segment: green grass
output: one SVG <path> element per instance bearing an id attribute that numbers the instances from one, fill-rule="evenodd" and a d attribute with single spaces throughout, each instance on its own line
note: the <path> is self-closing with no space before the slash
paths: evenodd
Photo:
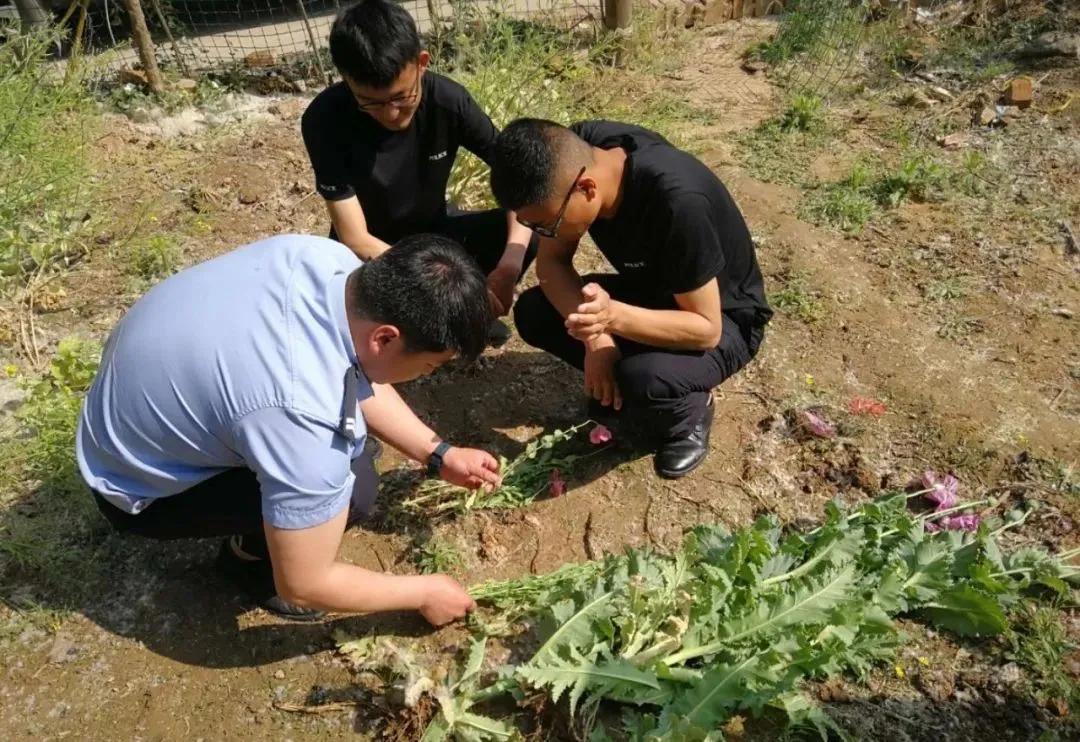
<path id="1" fill-rule="evenodd" d="M 421 546 L 414 554 L 414 560 L 419 571 L 424 574 L 451 573 L 461 569 L 464 565 L 464 558 L 459 548 L 455 544 L 438 539 L 432 539 Z"/>
<path id="2" fill-rule="evenodd" d="M 794 317 L 808 324 L 812 324 L 821 320 L 825 314 L 825 309 L 818 293 L 808 288 L 804 277 L 798 274 L 793 274 L 786 279 L 782 288 L 770 294 L 769 303 L 778 310 Z"/>
<path id="3" fill-rule="evenodd" d="M 855 164 L 845 179 L 827 184 L 807 193 L 801 209 L 803 216 L 819 224 L 826 224 L 845 232 L 854 233 L 861 231 L 865 224 L 879 211 L 879 205 L 872 193 L 873 178 L 869 169 L 861 164 Z"/>
<path id="4" fill-rule="evenodd" d="M 97 120 L 92 101 L 77 73 L 64 80 L 55 67 L 46 63 L 48 51 L 59 37 L 49 31 L 25 35 L 11 35 L 0 42 L 0 276 L 26 279 L 63 258 L 86 250 L 85 238 L 92 228 L 95 214 L 95 189 L 85 148 L 96 130 Z"/>
<path id="5" fill-rule="evenodd" d="M 1061 610 L 1055 607 L 1032 605 L 1025 606 L 1016 612 L 1006 638 L 1010 646 L 1009 656 L 1028 671 L 1026 682 L 1032 695 L 1040 704 L 1057 706 L 1060 701 L 1074 714 L 1080 707 L 1080 684 L 1067 671 L 1065 658 L 1080 647 L 1071 641 L 1062 620 Z"/>
<path id="6" fill-rule="evenodd" d="M 938 337 L 954 341 L 963 341 L 975 334 L 983 332 L 984 326 L 980 320 L 960 314 L 948 314 L 942 318 L 937 330 Z"/>
<path id="7" fill-rule="evenodd" d="M 947 302 L 954 301 L 965 298 L 968 292 L 964 282 L 959 278 L 952 277 L 943 279 L 933 280 L 923 288 L 923 293 L 926 299 L 935 302 Z"/>
<path id="8" fill-rule="evenodd" d="M 43 592 L 35 596 L 24 592 L 21 601 L 31 608 L 34 600 L 48 598 L 52 607 L 87 587 L 83 578 L 93 566 L 93 554 L 103 532 L 95 505 L 77 469 L 74 447 L 75 430 L 82 399 L 96 371 L 100 347 L 93 343 L 74 338 L 61 341 L 46 373 L 40 379 L 23 383 L 28 395 L 16 414 L 17 430 L 0 445 L 5 466 L 0 478 L 0 579 L 5 592 L 20 575 L 30 575 L 35 589 Z"/>
<path id="9" fill-rule="evenodd" d="M 786 106 L 781 112 L 738 138 L 738 156 L 753 176 L 763 181 L 803 185 L 806 179 L 808 170 L 813 159 L 831 138 L 834 132 L 829 127 L 824 103 L 821 98 L 808 94 L 795 94 L 790 97 Z"/>
<path id="10" fill-rule="evenodd" d="M 174 238 L 169 235 L 157 235 L 136 242 L 128 247 L 127 252 L 123 257 L 125 261 L 125 272 L 132 276 L 147 282 L 153 282 L 167 277 L 178 270 L 182 260 L 182 253 Z"/>

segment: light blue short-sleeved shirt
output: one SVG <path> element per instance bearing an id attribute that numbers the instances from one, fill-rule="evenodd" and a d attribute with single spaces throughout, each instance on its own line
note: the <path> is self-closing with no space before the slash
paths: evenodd
<path id="1" fill-rule="evenodd" d="M 118 507 L 136 514 L 157 499 L 176 494 L 232 467 L 248 467 L 256 473 L 260 487 L 264 520 L 277 528 L 308 528 L 330 520 L 349 504 L 354 479 L 350 461 L 362 452 L 366 430 L 358 410 L 356 436 L 352 441 L 339 432 L 344 409 L 344 377 L 357 358 L 348 325 L 345 301 L 345 279 L 362 263 L 344 245 L 318 236 L 286 235 L 262 240 L 183 271 L 160 283 L 137 302 L 114 329 L 105 347 L 100 367 L 82 408 L 76 443 L 78 466 L 88 485 Z M 371 396 L 370 384 L 361 376 L 359 399 Z"/>

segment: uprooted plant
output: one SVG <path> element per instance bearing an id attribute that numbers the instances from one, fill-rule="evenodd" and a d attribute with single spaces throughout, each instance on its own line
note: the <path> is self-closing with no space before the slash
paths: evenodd
<path id="1" fill-rule="evenodd" d="M 513 727 L 475 712 L 477 704 L 503 695 L 520 700 L 541 694 L 562 707 L 589 740 L 609 739 L 609 732 L 629 740 L 717 740 L 721 726 L 735 713 L 777 713 L 791 725 L 807 725 L 825 737 L 833 723 L 798 691 L 801 681 L 846 673 L 858 676 L 890 657 L 904 638 L 891 619 L 902 614 L 963 636 L 994 635 L 1006 630 L 1005 611 L 1029 593 L 1072 594 L 1080 569 L 1064 563 L 1080 549 L 1053 557 L 1030 548 L 1003 555 L 996 541 L 1001 532 L 1024 521 L 1025 513 L 1012 512 L 1001 522 L 954 519 L 957 513 L 984 505 L 986 501 L 957 505 L 947 502 L 955 490 L 949 480 L 932 479 L 924 492 L 938 508 L 921 516 L 908 510 L 910 495 L 894 494 L 849 511 L 830 504 L 824 524 L 809 532 L 785 531 L 770 517 L 731 533 L 719 526 L 700 526 L 688 532 L 680 549 L 671 556 L 637 548 L 599 562 L 565 566 L 551 575 L 479 585 L 471 591 L 480 602 L 496 606 L 484 619 L 506 615 L 512 630 L 531 635 L 538 647 L 528 658 L 513 659 L 493 673 L 481 672 L 484 638 L 475 642 L 460 680 L 433 682 L 440 709 L 424 740 L 499 740 L 517 738 Z"/>

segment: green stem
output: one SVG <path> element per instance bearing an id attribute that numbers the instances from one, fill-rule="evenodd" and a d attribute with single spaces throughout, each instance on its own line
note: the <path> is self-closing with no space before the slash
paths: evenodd
<path id="1" fill-rule="evenodd" d="M 988 499 L 983 499 L 959 505 L 943 510 L 930 513 L 919 517 L 919 520 L 926 522 L 948 515 L 955 512 L 958 512 L 994 502 L 994 500 Z"/>

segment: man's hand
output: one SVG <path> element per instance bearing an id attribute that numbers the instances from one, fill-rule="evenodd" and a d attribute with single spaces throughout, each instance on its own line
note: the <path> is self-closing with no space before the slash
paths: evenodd
<path id="1" fill-rule="evenodd" d="M 587 344 L 584 361 L 585 389 L 587 395 L 607 406 L 612 406 L 616 411 L 622 408 L 622 399 L 615 375 L 615 367 L 622 356 L 612 337 L 608 335 L 601 335 Z"/>
<path id="2" fill-rule="evenodd" d="M 432 626 L 440 626 L 463 617 L 476 607 L 476 602 L 456 581 L 445 575 L 437 574 L 424 577 L 425 582 L 422 588 L 424 595 L 418 611 Z"/>
<path id="3" fill-rule="evenodd" d="M 608 332 L 614 320 L 615 305 L 608 293 L 596 283 L 589 283 L 584 286 L 581 291 L 583 302 L 577 306 L 575 311 L 567 316 L 565 323 L 570 335 L 583 342 L 588 342 L 594 340 L 599 336 Z"/>
<path id="4" fill-rule="evenodd" d="M 520 271 L 519 267 L 501 261 L 487 277 L 487 286 L 490 296 L 494 298 L 493 308 L 498 316 L 503 316 L 509 313 L 514 300 L 515 286 Z"/>
<path id="5" fill-rule="evenodd" d="M 478 449 L 451 447 L 443 457 L 443 466 L 440 472 L 441 478 L 450 483 L 470 489 L 477 489 L 482 487 L 493 488 L 501 484 L 498 461 L 489 454 Z"/>

